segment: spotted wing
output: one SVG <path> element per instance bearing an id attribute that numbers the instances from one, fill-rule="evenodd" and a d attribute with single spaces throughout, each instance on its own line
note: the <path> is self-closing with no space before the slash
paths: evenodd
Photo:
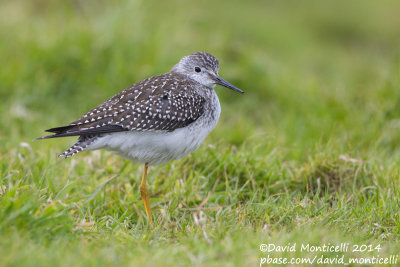
<path id="1" fill-rule="evenodd" d="M 145 132 L 146 131 L 172 131 L 176 129 L 184 127 L 195 121 L 203 114 L 205 102 L 204 98 L 196 93 L 191 86 L 194 86 L 186 78 L 175 74 L 168 73 L 163 75 L 155 76 L 138 83 L 124 90 L 99 106 L 86 113 L 78 120 L 73 122 L 67 126 L 53 128 L 46 131 L 56 133 L 46 138 L 81 135 L 96 134 L 133 130 Z"/>
<path id="2" fill-rule="evenodd" d="M 176 129 L 184 127 L 195 121 L 202 115 L 205 101 L 202 97 L 196 94 L 184 93 L 170 90 L 161 94 L 153 95 L 136 102 L 132 105 L 126 105 L 127 109 L 121 112 L 114 117 L 116 122 L 115 124 L 129 130 L 144 131 L 172 131 Z"/>

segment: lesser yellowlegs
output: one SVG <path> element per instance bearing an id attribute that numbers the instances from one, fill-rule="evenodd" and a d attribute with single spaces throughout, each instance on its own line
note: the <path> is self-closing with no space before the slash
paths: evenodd
<path id="1" fill-rule="evenodd" d="M 152 222 L 148 191 L 146 181 L 148 165 L 157 165 L 181 158 L 195 151 L 216 125 L 221 111 L 219 100 L 214 90 L 216 84 L 223 86 L 243 94 L 241 90 L 219 77 L 219 64 L 216 58 L 205 52 L 197 52 L 181 59 L 168 73 L 148 78 L 125 89 L 102 104 L 86 113 L 79 119 L 66 126 L 52 128 L 45 131 L 55 133 L 41 138 L 42 139 L 72 136 L 79 136 L 78 141 L 58 157 L 67 158 L 83 151 L 101 149 L 108 150 L 125 158 L 144 164 L 144 170 L 140 190 L 147 217 Z"/>

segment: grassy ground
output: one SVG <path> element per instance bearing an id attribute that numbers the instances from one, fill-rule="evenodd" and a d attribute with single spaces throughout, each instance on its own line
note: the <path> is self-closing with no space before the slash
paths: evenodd
<path id="1" fill-rule="evenodd" d="M 394 1 L 287 1 L 167 1 L 63 1 L 9 1 L 0 3 L 0 188 L 0 266 L 124 266 L 191 265 L 258 266 L 262 257 L 269 256 L 259 250 L 260 244 L 308 244 L 315 245 L 348 243 L 381 246 L 381 251 L 336 253 L 308 252 L 271 252 L 269 257 L 361 257 L 374 256 L 387 257 L 399 254 L 400 222 L 400 149 L 400 30 L 399 3 Z M 222 77 L 247 92 L 242 96 L 221 88 L 217 88 L 222 104 L 222 114 L 219 124 L 198 151 L 184 159 L 150 169 L 149 186 L 155 227 L 149 231 L 138 189 L 142 167 L 105 152 L 82 153 L 68 160 L 60 160 L 55 157 L 73 143 L 73 138 L 35 142 L 30 141 L 42 135 L 44 129 L 68 123 L 127 86 L 146 77 L 168 71 L 182 56 L 204 49 L 220 59 Z"/>

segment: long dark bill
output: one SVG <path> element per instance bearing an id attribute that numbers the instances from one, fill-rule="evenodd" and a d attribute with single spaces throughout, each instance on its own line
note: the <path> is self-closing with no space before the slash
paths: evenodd
<path id="1" fill-rule="evenodd" d="M 235 91 L 240 93 L 243 94 L 244 94 L 244 91 L 243 91 L 226 81 L 220 77 L 218 76 L 216 76 L 215 79 L 216 84 L 220 85 Z"/>

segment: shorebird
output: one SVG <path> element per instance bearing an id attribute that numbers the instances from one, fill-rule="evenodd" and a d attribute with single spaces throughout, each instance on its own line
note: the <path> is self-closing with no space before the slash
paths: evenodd
<path id="1" fill-rule="evenodd" d="M 63 158 L 68 158 L 80 152 L 90 150 L 105 149 L 130 160 L 144 164 L 142 180 L 139 188 L 147 217 L 152 225 L 152 219 L 146 178 L 149 165 L 157 165 L 181 158 L 195 151 L 217 124 L 221 110 L 218 97 L 214 90 L 215 85 L 220 85 L 243 94 L 244 92 L 226 81 L 218 75 L 219 63 L 215 57 L 205 52 L 198 52 L 184 57 L 167 73 L 151 77 L 137 83 L 127 88 L 85 114 L 79 119 L 66 126 L 56 127 L 45 131 L 53 134 L 36 139 L 44 139 L 73 136 L 79 136 L 78 141 L 58 157 Z"/>

